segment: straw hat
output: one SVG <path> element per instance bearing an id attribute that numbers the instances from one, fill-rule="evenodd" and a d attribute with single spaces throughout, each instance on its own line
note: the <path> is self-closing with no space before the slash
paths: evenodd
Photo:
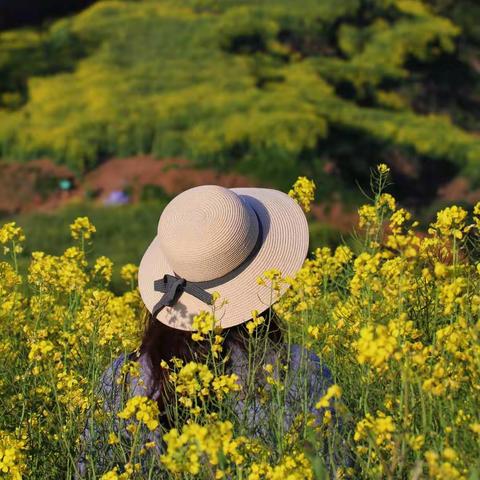
<path id="1" fill-rule="evenodd" d="M 269 285 L 258 285 L 257 278 L 266 271 L 274 268 L 280 270 L 283 276 L 293 276 L 302 266 L 308 252 L 309 234 L 307 220 L 300 206 L 286 194 L 277 190 L 262 188 L 226 188 L 214 185 L 205 185 L 189 189 L 175 197 L 164 209 L 159 220 L 157 234 L 147 249 L 140 263 L 138 280 L 140 293 L 147 308 L 160 321 L 169 326 L 183 330 L 192 330 L 192 318 L 202 310 L 212 311 L 212 292 L 217 291 L 221 297 L 215 304 L 215 314 L 222 327 L 234 326 L 250 319 L 254 310 L 263 311 L 276 301 L 287 289 L 286 285 L 281 286 L 280 292 L 274 293 Z"/>

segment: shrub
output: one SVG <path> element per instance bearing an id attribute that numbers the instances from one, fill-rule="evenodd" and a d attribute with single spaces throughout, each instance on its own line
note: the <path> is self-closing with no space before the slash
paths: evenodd
<path id="1" fill-rule="evenodd" d="M 101 1 L 69 19 L 57 20 L 44 32 L 29 30 L 3 32 L 0 37 L 1 98 L 7 108 L 0 110 L 0 155 L 23 160 L 45 155 L 66 163 L 80 173 L 93 167 L 104 157 L 151 153 L 160 156 L 184 156 L 220 169 L 236 169 L 270 177 L 280 188 L 286 188 L 285 178 L 302 170 L 317 179 L 324 176 L 318 165 L 320 160 L 335 156 L 340 146 L 350 159 L 349 166 L 357 176 L 362 173 L 361 143 L 376 142 L 380 147 L 366 161 L 371 165 L 393 148 L 415 158 L 447 161 L 478 181 L 479 139 L 462 128 L 473 128 L 476 121 L 465 105 L 475 105 L 476 77 L 469 62 L 457 52 L 456 40 L 462 33 L 452 21 L 429 8 L 426 1 L 372 1 L 366 9 L 360 0 L 297 1 L 271 0 L 262 2 L 200 1 L 175 2 L 164 0 L 155 2 Z M 437 94 L 429 87 L 436 79 L 450 94 Z M 348 145 L 343 138 L 356 131 L 358 141 Z M 466 73 L 448 77 L 447 69 Z M 440 68 L 448 60 L 454 68 Z M 445 111 L 451 111 L 452 121 Z"/>

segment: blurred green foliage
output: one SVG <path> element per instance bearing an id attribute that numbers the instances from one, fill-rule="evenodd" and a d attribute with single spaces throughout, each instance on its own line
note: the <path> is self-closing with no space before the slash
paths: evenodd
<path id="1" fill-rule="evenodd" d="M 142 189 L 140 195 L 140 201 L 165 200 L 170 200 L 170 197 L 161 186 L 153 184 L 146 184 Z"/>
<path id="2" fill-rule="evenodd" d="M 110 258 L 114 263 L 113 288 L 118 292 L 125 288 L 119 275 L 120 267 L 128 262 L 138 264 L 144 252 L 155 235 L 159 217 L 167 201 L 153 201 L 132 205 L 127 205 L 111 207 L 101 207 L 89 202 L 83 202 L 70 205 L 53 213 L 32 213 L 19 215 L 13 218 L 24 230 L 28 239 L 25 249 L 20 258 L 20 268 L 26 270 L 32 251 L 45 251 L 51 254 L 59 255 L 72 244 L 69 226 L 78 216 L 88 216 L 97 229 L 95 236 L 94 249 L 86 247 L 91 259 L 104 255 Z"/>
<path id="3" fill-rule="evenodd" d="M 130 205 L 103 207 L 90 202 L 74 203 L 52 213 L 32 213 L 18 215 L 12 218 L 25 232 L 27 239 L 24 250 L 19 258 L 19 265 L 22 272 L 26 272 L 33 251 L 44 251 L 50 254 L 59 255 L 72 244 L 69 227 L 78 216 L 87 216 L 96 227 L 95 240 L 92 248 L 86 247 L 90 261 L 102 255 L 109 257 L 114 263 L 112 289 L 118 293 L 124 291 L 127 286 L 120 277 L 120 267 L 130 262 L 138 265 L 144 252 L 155 236 L 160 215 L 168 200 L 165 196 L 162 200 L 156 199 Z M 313 221 L 310 225 L 310 252 L 320 246 L 337 246 L 341 240 L 341 234 L 332 228 Z M 11 219 L 3 218 L 1 224 Z"/>
<path id="4" fill-rule="evenodd" d="M 316 179 L 324 176 L 324 166 L 330 159 L 347 158 L 349 177 L 369 176 L 365 166 L 378 162 L 395 149 L 421 162 L 440 160 L 480 182 L 480 139 L 468 131 L 477 128 L 479 120 L 471 111 L 479 100 L 480 85 L 466 44 L 475 49 L 480 15 L 477 8 L 473 24 L 466 11 L 458 8 L 468 0 L 457 0 L 452 9 L 447 0 L 262 0 L 150 0 L 136 1 L 104 0 L 74 16 L 62 19 L 41 31 L 30 29 L 0 32 L 0 156 L 15 160 L 49 156 L 79 172 L 90 169 L 105 157 L 149 153 L 159 156 L 185 156 L 218 169 L 252 173 L 287 188 L 299 171 Z M 370 149 L 360 148 L 366 144 L 375 145 Z"/>

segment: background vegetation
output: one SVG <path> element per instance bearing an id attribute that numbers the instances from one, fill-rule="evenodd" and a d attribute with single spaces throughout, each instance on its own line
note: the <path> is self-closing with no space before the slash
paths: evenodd
<path id="1" fill-rule="evenodd" d="M 318 181 L 320 198 L 327 198 L 333 190 L 350 190 L 354 179 L 367 179 L 368 166 L 387 159 L 412 165 L 421 189 L 406 188 L 401 168 L 392 169 L 400 197 L 415 198 L 418 204 L 432 199 L 439 184 L 461 172 L 477 183 L 479 176 L 480 141 L 477 136 L 480 87 L 476 55 L 479 51 L 479 6 L 471 0 L 351 0 L 247 1 L 192 0 L 100 1 L 80 13 L 39 27 L 0 32 L 0 154 L 11 161 L 49 156 L 81 173 L 92 168 L 107 157 L 149 152 L 157 156 L 183 156 L 218 169 L 247 172 L 273 181 L 285 189 L 301 171 Z M 338 176 L 325 176 L 325 166 L 332 161 L 338 168 Z"/>
<path id="2" fill-rule="evenodd" d="M 104 255 L 109 257 L 113 262 L 112 290 L 119 293 L 125 290 L 125 283 L 121 279 L 119 274 L 121 266 L 128 263 L 133 263 L 138 265 L 144 252 L 156 234 L 157 225 L 160 214 L 167 201 L 148 201 L 133 205 L 126 205 L 113 208 L 97 206 L 92 203 L 85 202 L 74 204 L 53 213 L 32 213 L 14 217 L 22 226 L 28 239 L 23 250 L 18 256 L 19 272 L 26 273 L 33 251 L 46 251 L 54 255 L 59 255 L 70 245 L 70 238 L 68 234 L 68 228 L 74 218 L 81 216 L 88 216 L 94 225 L 98 225 L 95 244 L 87 250 L 89 254 L 99 256 Z M 310 226 L 310 245 L 312 249 L 324 245 L 334 246 L 340 242 L 341 237 L 338 232 L 319 222 L 311 221 Z"/>

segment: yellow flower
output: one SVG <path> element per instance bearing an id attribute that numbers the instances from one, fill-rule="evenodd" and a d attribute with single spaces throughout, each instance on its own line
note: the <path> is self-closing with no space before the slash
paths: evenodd
<path id="1" fill-rule="evenodd" d="M 358 210 L 359 220 L 359 228 L 369 227 L 373 227 L 377 225 L 378 221 L 377 208 L 373 205 L 364 205 Z"/>
<path id="2" fill-rule="evenodd" d="M 21 228 L 16 225 L 16 222 L 12 222 L 6 223 L 0 228 L 0 243 L 3 244 L 14 241 L 20 242 L 25 240 L 25 236 Z"/>
<path id="3" fill-rule="evenodd" d="M 455 451 L 447 446 L 442 453 L 442 459 L 438 453 L 431 450 L 427 451 L 424 455 L 427 463 L 429 478 L 436 480 L 452 479 L 453 480 L 466 480 L 466 476 L 462 475 L 460 465 L 458 465 L 458 457 Z"/>
<path id="4" fill-rule="evenodd" d="M 263 273 L 263 275 L 257 278 L 257 284 L 259 285 L 266 286 L 270 288 L 275 292 L 280 292 L 281 284 L 286 281 L 282 276 L 280 270 L 274 268 L 268 270 Z"/>
<path id="5" fill-rule="evenodd" d="M 118 467 L 113 467 L 115 468 L 107 472 L 100 477 L 100 480 L 119 480 L 120 478 L 120 476 L 118 474 Z"/>
<path id="6" fill-rule="evenodd" d="M 447 275 L 448 271 L 448 268 L 444 263 L 438 262 L 435 263 L 434 272 L 436 277 L 439 278 L 443 278 Z"/>
<path id="7" fill-rule="evenodd" d="M 123 280 L 129 284 L 135 282 L 137 278 L 138 272 L 138 267 L 135 265 L 130 263 L 128 264 L 123 265 L 120 271 L 120 275 Z"/>
<path id="8" fill-rule="evenodd" d="M 377 165 L 377 170 L 381 175 L 385 175 L 389 173 L 390 171 L 390 169 L 386 164 L 382 163 Z"/>
<path id="9" fill-rule="evenodd" d="M 79 375 L 73 372 L 66 372 L 65 371 L 57 373 L 57 383 L 56 385 L 58 401 L 65 406 L 65 407 L 70 413 L 83 412 L 87 410 L 89 404 L 82 385 L 86 383 L 85 379 Z"/>
<path id="10" fill-rule="evenodd" d="M 386 326 L 380 325 L 375 326 L 369 325 L 361 329 L 360 334 L 360 338 L 352 343 L 357 351 L 357 358 L 360 364 L 370 364 L 379 371 L 384 371 L 387 367 L 386 362 L 391 358 L 397 347 L 397 340 L 395 336 L 391 335 Z"/>
<path id="11" fill-rule="evenodd" d="M 124 379 L 127 375 L 131 377 L 132 378 L 139 378 L 141 373 L 141 366 L 139 362 L 137 361 L 128 361 L 123 364 L 120 370 L 120 373 L 119 378 L 117 381 L 118 384 L 121 384 Z"/>
<path id="12" fill-rule="evenodd" d="M 479 390 L 479 364 L 480 266 L 475 250 L 476 236 L 460 242 L 470 229 L 463 212 L 453 207 L 439 216 L 430 236 L 416 235 L 411 214 L 402 209 L 383 215 L 397 206 L 394 198 L 375 191 L 376 204 L 363 212 L 366 224 L 388 220 L 391 226 L 349 246 L 317 247 L 294 277 L 283 278 L 278 270 L 269 270 L 258 282 L 274 289 L 289 288 L 273 307 L 290 339 L 320 353 L 334 375 L 346 371 L 348 383 L 332 386 L 315 400 L 317 408 L 326 409 L 321 423 L 312 416 L 296 416 L 294 428 L 270 439 L 277 455 L 271 456 L 262 442 L 234 435 L 233 426 L 227 422 L 241 384 L 235 374 L 226 375 L 228 356 L 215 363 L 229 336 L 215 326 L 214 316 L 206 313 L 196 318 L 194 335 L 208 349 L 207 365 L 173 358 L 160 364 L 176 399 L 167 406 L 179 429 L 171 431 L 163 465 L 172 478 L 230 478 L 290 480 L 313 478 L 308 460 L 303 459 L 305 433 L 316 433 L 335 444 L 330 432 L 335 417 L 328 408 L 339 398 L 334 407 L 340 416 L 345 404 L 362 404 L 351 412 L 360 477 L 380 478 L 411 473 L 423 461 L 425 477 L 434 480 L 470 478 L 480 432 L 475 400 Z M 17 480 L 36 474 L 28 465 L 36 465 L 35 441 L 61 452 L 91 407 L 96 422 L 110 422 L 95 394 L 101 377 L 95 374 L 124 352 L 139 352 L 143 323 L 141 298 L 133 286 L 138 268 L 132 265 L 124 268 L 124 276 L 133 288 L 119 296 L 97 279 L 111 276 L 107 260 L 88 265 L 83 245 L 76 245 L 58 256 L 34 251 L 28 271 L 28 284 L 10 263 L 0 261 L 0 355 L 4 362 L 0 390 L 5 413 L 2 419 L 23 418 L 18 431 L 27 433 L 0 432 L 0 477 Z M 241 400 L 249 401 L 250 394 L 275 415 L 288 392 L 289 375 L 283 375 L 286 366 L 272 361 L 260 353 L 253 364 L 267 380 L 242 392 Z M 127 435 L 159 428 L 158 406 L 146 397 L 138 397 L 122 404 L 121 425 Z M 161 445 L 143 438 L 123 461 L 113 457 L 117 467 L 95 475 L 112 480 L 127 480 L 141 476 L 139 461 Z M 118 384 L 126 387 L 125 375 L 142 385 L 138 358 L 119 367 Z M 254 338 L 265 321 L 253 311 L 245 340 L 257 346 Z M 12 224 L 2 227 L 0 235 L 12 252 L 11 239 L 21 240 L 23 234 Z M 57 458 L 46 448 L 42 469 L 57 468 Z M 474 209 L 475 235 L 480 231 L 480 202 Z M 124 438 L 114 429 L 105 442 L 115 445 Z M 240 418 L 235 418 L 235 427 L 246 432 Z M 391 459 L 403 459 L 393 473 Z M 122 454 L 122 449 L 112 447 L 112 454 Z M 27 439 L 35 440 L 29 452 Z M 346 468 L 336 476 L 348 475 Z"/>
<path id="13" fill-rule="evenodd" d="M 281 458 L 277 465 L 273 465 L 273 466 L 266 462 L 256 462 L 251 465 L 249 474 L 247 480 L 313 480 L 313 473 L 311 463 L 303 452 L 294 451 L 292 455 L 287 455 Z"/>
<path id="14" fill-rule="evenodd" d="M 29 353 L 27 358 L 31 361 L 39 361 L 51 357 L 50 353 L 54 351 L 54 346 L 52 342 L 47 340 L 41 340 L 41 341 L 31 344 Z"/>
<path id="15" fill-rule="evenodd" d="M 115 433 L 110 433 L 108 437 L 108 444 L 112 445 L 114 444 L 118 444 L 120 441 L 118 437 Z"/>
<path id="16" fill-rule="evenodd" d="M 79 293 L 84 289 L 88 281 L 88 277 L 84 270 L 84 264 L 82 260 L 72 255 L 70 250 L 60 257 L 45 254 L 44 252 L 32 252 L 32 260 L 29 266 L 28 275 L 29 282 L 42 292 L 46 292 L 47 290 L 70 293 L 75 291 Z"/>
<path id="17" fill-rule="evenodd" d="M 204 340 L 206 335 L 208 335 L 212 332 L 218 330 L 216 324 L 216 320 L 215 316 L 211 313 L 206 311 L 201 311 L 200 313 L 194 316 L 192 324 L 192 329 L 194 333 L 192 335 L 192 340 L 196 341 L 200 341 Z"/>
<path id="18" fill-rule="evenodd" d="M 458 239 L 462 239 L 464 234 L 468 231 L 468 228 L 465 224 L 465 220 L 467 216 L 467 211 L 460 207 L 456 206 L 452 206 L 444 209 L 437 213 L 437 220 L 430 227 L 428 232 L 432 234 L 437 232 L 446 237 L 452 236 Z"/>
<path id="19" fill-rule="evenodd" d="M 448 447 L 444 449 L 442 453 L 443 458 L 444 458 L 449 461 L 456 461 L 458 458 L 458 456 L 454 449 Z"/>
<path id="20" fill-rule="evenodd" d="M 90 221 L 87 217 L 79 217 L 70 225 L 70 229 L 72 238 L 76 240 L 79 239 L 89 240 L 92 236 L 92 234 L 96 232 L 96 228 Z"/>
<path id="21" fill-rule="evenodd" d="M 468 285 L 467 280 L 463 277 L 459 276 L 452 281 L 444 284 L 440 289 L 439 295 L 439 299 L 441 303 L 444 307 L 444 314 L 449 315 L 454 312 L 457 307 L 461 309 L 464 305 L 466 299 L 465 295 L 465 291 Z"/>
<path id="22" fill-rule="evenodd" d="M 21 480 L 27 469 L 25 452 L 26 446 L 24 440 L 19 440 L 11 433 L 0 430 L 0 473 L 1 477 L 14 480 Z"/>
<path id="23" fill-rule="evenodd" d="M 395 198 L 391 195 L 387 193 L 384 193 L 380 195 L 378 202 L 378 207 L 387 207 L 393 213 L 396 209 L 396 203 Z"/>
<path id="24" fill-rule="evenodd" d="M 159 415 L 158 407 L 156 402 L 144 396 L 135 396 L 128 400 L 124 409 L 118 413 L 118 417 L 126 420 L 132 418 L 146 425 L 149 430 L 153 431 L 158 427 L 159 423 L 158 419 Z"/>
<path id="25" fill-rule="evenodd" d="M 265 364 L 263 367 L 263 368 L 267 373 L 272 374 L 273 370 L 273 365 L 271 364 Z"/>
<path id="26" fill-rule="evenodd" d="M 222 342 L 223 344 L 224 338 L 223 336 L 217 334 L 215 336 L 213 344 L 211 346 L 211 350 L 214 358 L 218 358 L 220 353 L 223 351 Z"/>
<path id="27" fill-rule="evenodd" d="M 480 435 L 480 423 L 473 423 L 469 425 L 470 430 L 471 430 L 475 433 Z"/>
<path id="28" fill-rule="evenodd" d="M 160 459 L 167 469 L 174 474 L 187 473 L 191 475 L 198 475 L 203 467 L 210 471 L 218 472 L 220 463 L 222 464 L 221 471 L 231 473 L 230 468 L 242 464 L 244 460 L 241 448 L 245 441 L 245 437 L 233 437 L 233 426 L 231 422 L 226 421 L 205 425 L 200 425 L 194 422 L 184 425 L 181 434 L 176 428 L 172 429 L 163 436 L 166 446 L 166 453 L 161 455 Z"/>
<path id="29" fill-rule="evenodd" d="M 386 415 L 382 412 L 378 410 L 376 418 L 370 414 L 367 413 L 365 418 L 358 422 L 355 430 L 354 441 L 359 442 L 373 438 L 376 445 L 388 448 L 392 448 L 392 435 L 396 430 L 395 424 L 392 417 Z"/>
<path id="30" fill-rule="evenodd" d="M 213 379 L 212 384 L 213 391 L 215 392 L 218 399 L 222 399 L 225 394 L 236 391 L 238 391 L 242 388 L 238 382 L 239 377 L 235 373 L 230 375 L 221 375 Z"/>
<path id="31" fill-rule="evenodd" d="M 420 451 L 423 446 L 425 442 L 425 436 L 423 435 L 407 435 L 407 442 L 410 447 L 415 451 Z"/>
<path id="32" fill-rule="evenodd" d="M 249 335 L 252 335 L 256 328 L 261 324 L 265 322 L 265 321 L 264 317 L 260 316 L 258 316 L 258 312 L 259 311 L 256 310 L 252 311 L 252 318 L 251 320 L 247 322 L 246 327 L 248 331 Z"/>
<path id="33" fill-rule="evenodd" d="M 18 227 L 15 222 L 4 223 L 0 229 L 0 244 L 5 245 L 10 243 L 14 253 L 17 254 L 22 252 L 23 250 L 21 243 L 25 241 L 25 236 L 21 227 Z M 9 253 L 10 247 L 4 246 L 4 254 Z"/>
<path id="34" fill-rule="evenodd" d="M 102 256 L 96 259 L 93 269 L 94 274 L 99 276 L 107 283 L 111 282 L 112 275 L 113 263 L 108 257 Z"/>
<path id="35" fill-rule="evenodd" d="M 314 198 L 314 194 L 316 186 L 314 182 L 306 177 L 302 176 L 297 179 L 292 188 L 287 194 L 302 206 L 305 212 L 310 212 L 310 205 Z"/>
<path id="36" fill-rule="evenodd" d="M 320 408 L 325 408 L 329 407 L 331 398 L 339 399 L 341 396 L 342 392 L 341 387 L 337 386 L 339 385 L 333 384 L 335 385 L 330 386 L 327 391 L 325 395 L 316 403 L 315 408 L 319 409 Z"/>
<path id="37" fill-rule="evenodd" d="M 165 360 L 162 360 L 160 363 L 161 368 L 168 370 L 170 368 L 168 364 Z"/>
<path id="38" fill-rule="evenodd" d="M 181 367 L 178 373 L 170 373 L 170 380 L 175 384 L 175 390 L 179 393 L 181 397 L 179 401 L 188 407 L 192 406 L 192 400 L 197 396 L 208 396 L 211 383 L 214 377 L 213 373 L 209 369 L 207 365 L 191 361 Z"/>

